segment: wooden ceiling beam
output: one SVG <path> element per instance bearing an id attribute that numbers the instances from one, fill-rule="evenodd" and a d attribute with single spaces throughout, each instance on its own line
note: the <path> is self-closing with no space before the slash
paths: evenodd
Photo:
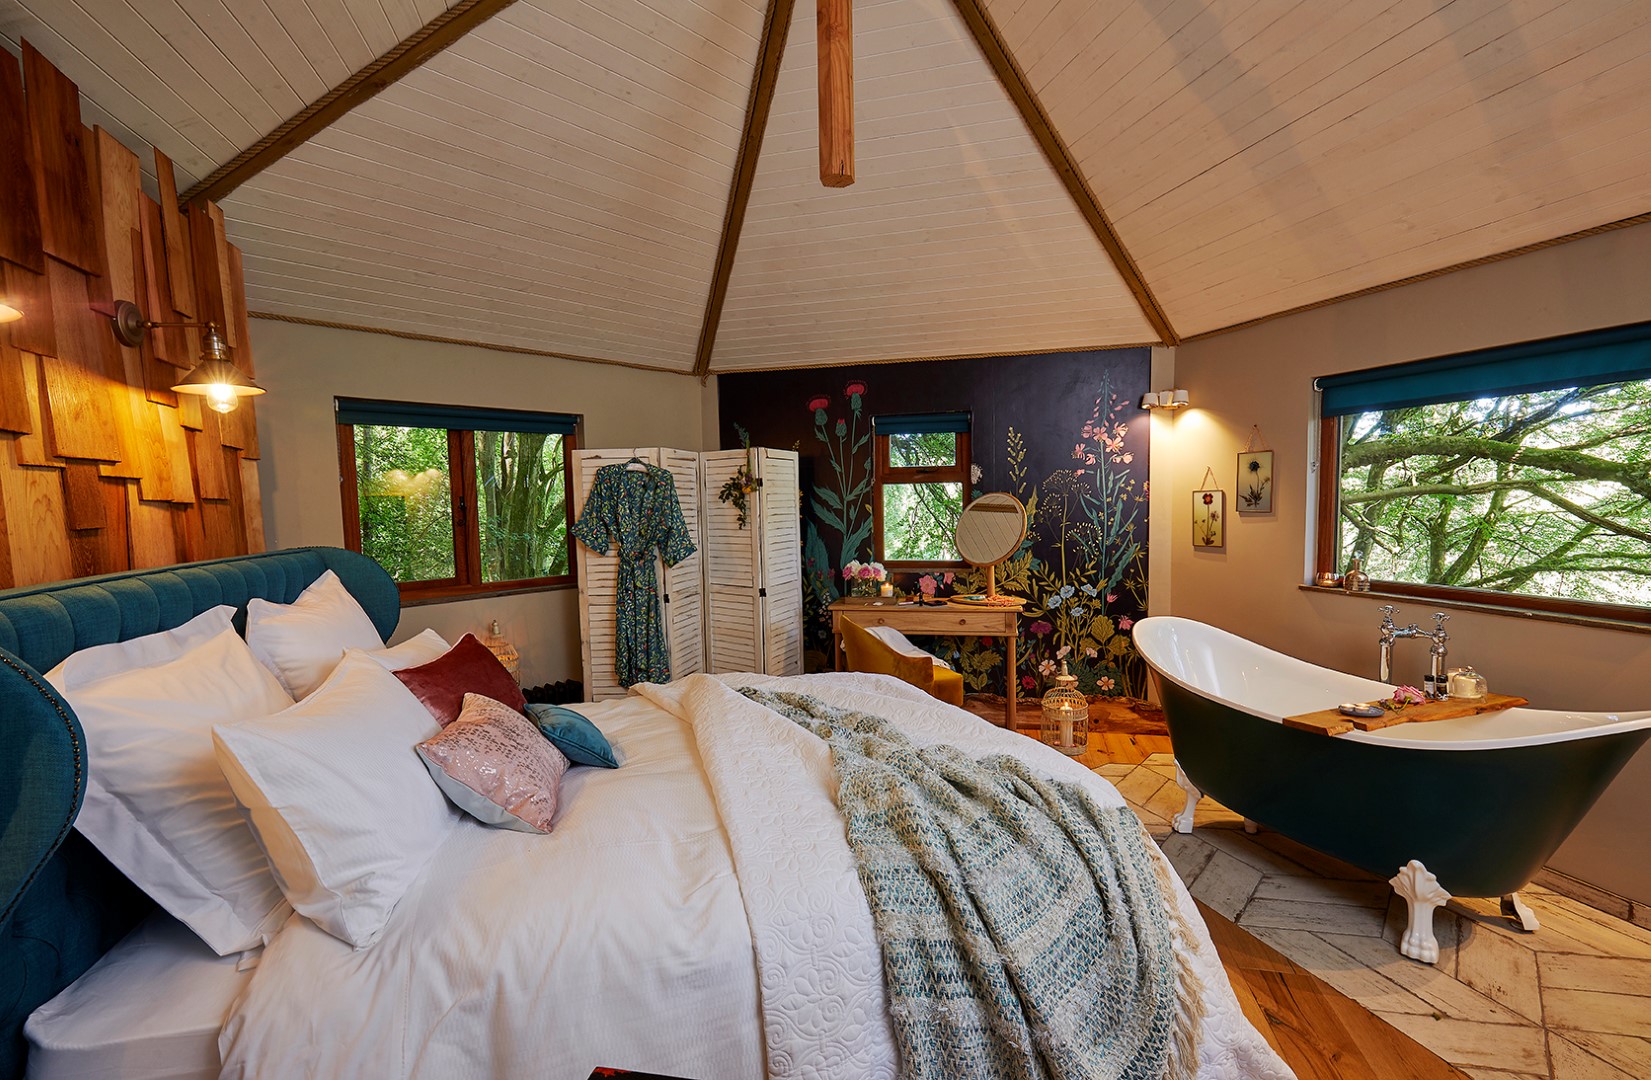
<path id="1" fill-rule="evenodd" d="M 953 0 L 987 60 L 1053 168 L 1136 299 L 1144 316 L 1165 345 L 1175 345 L 1179 339 L 1166 315 L 1143 278 L 1138 267 L 1122 243 L 1063 139 L 1059 136 L 1024 73 L 1005 44 L 994 22 L 984 9 L 982 0 Z"/>
<path id="2" fill-rule="evenodd" d="M 781 61 L 793 16 L 795 0 L 771 0 L 766 13 L 748 104 L 713 275 L 699 338 L 693 374 L 703 379 L 709 374 L 711 358 L 752 187 L 754 176 L 775 91 Z"/>
<path id="3" fill-rule="evenodd" d="M 185 192 L 179 202 L 184 205 L 207 200 L 217 202 L 349 113 L 516 2 L 512 0 L 462 0 L 454 5 L 252 145 Z"/>

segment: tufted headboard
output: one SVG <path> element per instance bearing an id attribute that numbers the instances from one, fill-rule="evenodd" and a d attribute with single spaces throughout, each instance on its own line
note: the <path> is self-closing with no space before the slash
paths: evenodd
<path id="1" fill-rule="evenodd" d="M 236 625 L 244 625 L 244 608 L 252 597 L 288 603 L 327 569 L 332 569 L 367 612 L 386 640 L 399 622 L 399 594 L 390 576 L 371 558 L 342 549 L 318 547 L 286 550 L 0 592 L 0 1080 L 23 1076 L 26 1048 L 22 1031 L 27 1016 L 84 972 L 154 906 L 71 827 L 82 803 L 87 769 L 83 733 L 70 708 L 41 675 L 79 649 L 174 628 L 212 607 L 229 603 L 241 608 Z"/>

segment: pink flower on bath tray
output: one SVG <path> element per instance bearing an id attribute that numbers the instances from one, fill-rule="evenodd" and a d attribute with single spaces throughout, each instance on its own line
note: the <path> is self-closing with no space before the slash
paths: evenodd
<path id="1" fill-rule="evenodd" d="M 1413 686 L 1407 685 L 1402 685 L 1394 688 L 1392 699 L 1395 706 L 1402 707 L 1415 704 L 1417 705 L 1425 703 L 1426 699 L 1421 690 Z"/>

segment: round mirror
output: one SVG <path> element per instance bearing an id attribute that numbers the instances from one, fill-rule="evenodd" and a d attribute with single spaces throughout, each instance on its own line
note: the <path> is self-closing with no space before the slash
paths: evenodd
<path id="1" fill-rule="evenodd" d="M 1024 505 L 1010 493 L 1000 492 L 983 495 L 971 502 L 961 511 L 954 533 L 956 549 L 963 560 L 976 567 L 993 567 L 1015 554 L 1026 535 L 1027 515 Z M 988 573 L 988 595 L 995 595 L 995 574 Z"/>

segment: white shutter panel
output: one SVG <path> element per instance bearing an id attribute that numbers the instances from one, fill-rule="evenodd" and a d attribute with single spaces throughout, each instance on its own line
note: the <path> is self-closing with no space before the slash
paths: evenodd
<path id="1" fill-rule="evenodd" d="M 670 653 L 671 678 L 675 680 L 705 670 L 704 593 L 704 567 L 705 561 L 700 504 L 702 498 L 700 453 L 661 447 L 657 452 L 658 463 L 671 471 L 685 522 L 697 552 L 671 568 L 660 567 L 662 573 L 665 631 Z"/>
<path id="2" fill-rule="evenodd" d="M 718 493 L 741 465 L 749 464 L 751 454 L 744 449 L 702 453 L 702 513 L 705 541 L 705 587 L 707 670 L 712 673 L 762 672 L 761 614 L 758 593 L 760 498 L 750 497 L 751 516 L 746 529 L 739 529 L 737 508 L 718 499 Z"/>
<path id="3" fill-rule="evenodd" d="M 626 696 L 626 690 L 618 684 L 615 671 L 617 628 L 617 555 L 607 553 L 597 554 L 580 543 L 577 549 L 582 668 L 586 700 L 595 701 Z M 607 465 L 624 463 L 634 456 L 653 463 L 658 452 L 651 449 L 575 450 L 576 521 L 581 514 L 597 471 Z"/>
<path id="4" fill-rule="evenodd" d="M 761 623 L 765 640 L 763 672 L 773 675 L 793 675 L 803 673 L 803 618 L 798 454 L 791 451 L 760 449 L 755 451 L 758 473 L 764 483 L 760 490 L 761 570 L 759 594 L 763 603 Z"/>

